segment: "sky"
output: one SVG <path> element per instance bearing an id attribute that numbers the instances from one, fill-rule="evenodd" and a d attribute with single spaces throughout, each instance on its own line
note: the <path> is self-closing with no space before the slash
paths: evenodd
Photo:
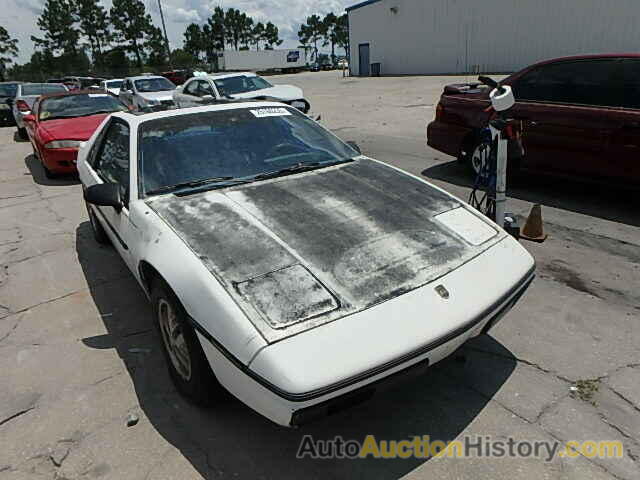
<path id="1" fill-rule="evenodd" d="M 298 43 L 297 34 L 300 24 L 305 22 L 306 18 L 314 13 L 322 16 L 331 11 L 337 14 L 344 12 L 345 7 L 358 3 L 361 0 L 190 0 L 162 0 L 168 36 L 172 49 L 182 46 L 183 33 L 187 25 L 193 22 L 204 23 L 216 6 L 221 6 L 225 9 L 230 8 L 237 8 L 253 17 L 255 21 L 271 21 L 279 28 L 280 38 L 284 41 L 281 48 L 297 47 Z M 41 34 L 36 23 L 38 17 L 46 0 L 0 0 L 3 7 L 0 11 L 0 25 L 6 28 L 12 37 L 19 40 L 19 52 L 18 63 L 28 62 L 33 51 L 33 42 L 29 39 L 33 35 L 37 36 Z M 143 0 L 156 25 L 161 26 L 157 0 Z M 111 0 L 99 1 L 107 8 L 111 7 Z"/>

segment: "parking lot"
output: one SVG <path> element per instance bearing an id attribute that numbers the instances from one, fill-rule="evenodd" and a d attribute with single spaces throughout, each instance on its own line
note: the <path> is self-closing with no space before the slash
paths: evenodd
<path id="1" fill-rule="evenodd" d="M 17 141 L 14 128 L 1 128 L 0 141 L 0 479 L 61 479 L 366 478 L 619 479 L 637 479 L 640 473 L 640 208 L 637 193 L 544 177 L 524 177 L 509 186 L 508 211 L 525 217 L 534 202 L 542 205 L 548 241 L 524 244 L 537 261 L 537 278 L 525 296 L 489 336 L 477 338 L 423 376 L 378 395 L 367 403 L 296 430 L 280 428 L 231 397 L 208 411 L 194 407 L 177 394 L 169 378 L 146 298 L 115 251 L 94 242 L 77 179 L 47 180 L 28 142 Z M 339 71 L 268 77 L 274 83 L 293 83 L 303 88 L 312 105 L 311 115 L 343 139 L 356 141 L 364 153 L 426 179 L 466 200 L 473 181 L 462 165 L 426 146 L 425 131 L 444 85 L 465 77 L 342 78 Z M 321 460 L 295 459 L 302 437 L 308 434 L 319 440 L 341 437 L 361 441 L 369 434 L 381 440 L 402 440 L 425 435 L 446 442 L 466 436 L 539 441 L 622 440 L 625 450 L 623 459 L 589 458 L 473 458 Z M 136 426 L 126 426 L 130 413 L 140 418 Z"/>

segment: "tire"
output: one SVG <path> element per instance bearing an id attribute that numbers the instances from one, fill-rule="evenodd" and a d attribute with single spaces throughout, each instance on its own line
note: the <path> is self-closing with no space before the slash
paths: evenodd
<path id="1" fill-rule="evenodd" d="M 19 138 L 23 140 L 28 140 L 28 134 L 26 128 L 22 127 L 17 129 L 18 135 Z"/>
<path id="2" fill-rule="evenodd" d="M 92 210 L 85 202 L 94 238 L 96 242 L 103 245 L 107 245 L 112 244 L 104 229 L 97 218 L 96 214 Z"/>
<path id="3" fill-rule="evenodd" d="M 475 143 L 469 150 L 465 163 L 469 171 L 474 177 L 478 175 L 480 171 L 489 160 L 490 154 L 490 145 L 483 143 Z"/>
<path id="4" fill-rule="evenodd" d="M 194 330 L 188 322 L 186 312 L 175 295 L 162 279 L 156 279 L 153 283 L 151 293 L 152 308 L 156 326 L 159 330 L 165 357 L 170 375 L 178 391 L 195 404 L 207 407 L 215 403 L 221 396 L 222 388 L 215 377 Z"/>

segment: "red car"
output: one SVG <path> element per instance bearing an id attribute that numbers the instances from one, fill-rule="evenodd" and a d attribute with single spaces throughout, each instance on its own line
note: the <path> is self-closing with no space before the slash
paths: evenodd
<path id="1" fill-rule="evenodd" d="M 78 149 L 81 143 L 89 139 L 97 128 L 110 113 L 118 111 L 126 111 L 127 107 L 114 96 L 109 93 L 95 90 L 85 91 L 78 90 L 71 92 L 65 92 L 41 96 L 34 104 L 31 114 L 24 117 L 26 128 L 33 147 L 42 165 L 47 178 L 53 178 L 58 175 L 76 173 L 76 161 Z"/>
<path id="2" fill-rule="evenodd" d="M 522 121 L 525 157 L 509 164 L 510 168 L 520 168 L 574 177 L 578 176 L 601 182 L 614 182 L 639 186 L 640 180 L 640 54 L 608 54 L 567 57 L 538 63 L 508 77 L 503 83 L 511 86 L 517 99 L 510 116 Z M 484 110 L 489 106 L 488 91 L 477 84 L 447 85 L 436 109 L 436 119 L 427 126 L 428 145 L 442 152 L 456 157 L 477 172 L 483 160 L 478 149 L 481 129 L 486 126 L 490 113 Z"/>

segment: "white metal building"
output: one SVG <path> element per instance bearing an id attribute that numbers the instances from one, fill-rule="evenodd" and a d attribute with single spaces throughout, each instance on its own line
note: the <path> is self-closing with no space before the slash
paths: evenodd
<path id="1" fill-rule="evenodd" d="M 348 7 L 350 38 L 350 62 L 352 75 L 369 75 L 371 64 L 380 63 L 381 75 L 462 73 L 471 72 L 512 72 L 543 59 L 586 53 L 628 53 L 640 51 L 640 0 L 370 0 Z"/>

